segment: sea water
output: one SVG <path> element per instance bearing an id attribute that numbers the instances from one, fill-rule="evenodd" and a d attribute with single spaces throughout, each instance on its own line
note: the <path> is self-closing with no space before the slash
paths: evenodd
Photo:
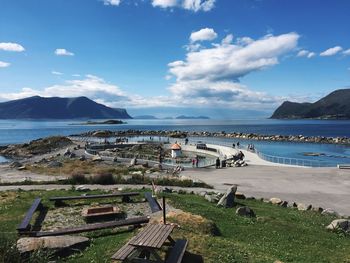
<path id="1" fill-rule="evenodd" d="M 294 135 L 315 136 L 338 137 L 350 137 L 350 121 L 344 120 L 273 120 L 269 119 L 249 120 L 177 120 L 124 120 L 128 123 L 119 125 L 84 125 L 82 120 L 63 120 L 58 121 L 52 120 L 33 121 L 27 120 L 0 120 L 0 145 L 4 145 L 27 142 L 31 140 L 54 135 L 68 135 L 77 134 L 89 131 L 106 129 L 115 131 L 132 129 L 139 130 L 177 130 L 184 131 L 233 132 L 252 133 L 268 135 Z M 334 166 L 339 163 L 350 163 L 350 146 L 326 144 L 280 142 L 256 141 L 240 140 L 243 145 L 253 143 L 258 150 L 267 155 L 278 156 L 292 158 L 319 160 L 328 162 L 330 166 Z M 238 139 L 214 138 L 218 140 L 223 140 L 229 144 L 236 142 Z M 304 156 L 306 152 L 322 153 L 322 156 Z"/>

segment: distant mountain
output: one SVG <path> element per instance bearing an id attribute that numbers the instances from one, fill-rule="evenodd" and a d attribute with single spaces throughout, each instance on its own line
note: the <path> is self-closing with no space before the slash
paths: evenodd
<path id="1" fill-rule="evenodd" d="M 270 118 L 275 119 L 303 119 L 307 118 L 318 119 L 350 119 L 350 89 L 341 89 L 335 91 L 331 93 L 325 97 L 319 100 L 314 103 L 298 103 L 286 101 L 282 103 L 282 105 L 277 108 Z"/>
<path id="2" fill-rule="evenodd" d="M 141 115 L 137 116 L 134 116 L 133 119 L 158 119 L 158 118 L 152 115 Z"/>
<path id="3" fill-rule="evenodd" d="M 209 117 L 205 116 L 191 116 L 181 115 L 175 118 L 176 119 L 210 119 Z"/>
<path id="4" fill-rule="evenodd" d="M 0 103 L 0 119 L 111 119 L 109 118 L 127 119 L 131 118 L 125 109 L 111 108 L 93 101 L 86 97 L 66 98 L 53 97 L 47 98 L 37 96 Z"/>

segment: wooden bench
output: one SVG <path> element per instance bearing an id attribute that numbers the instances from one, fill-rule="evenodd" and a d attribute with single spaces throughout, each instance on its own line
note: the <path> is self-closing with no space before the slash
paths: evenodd
<path id="1" fill-rule="evenodd" d="M 156 199 L 153 197 L 151 192 L 146 192 L 145 195 L 145 197 L 149 204 L 152 212 L 153 213 L 157 212 L 162 210 L 162 208 Z"/>
<path id="2" fill-rule="evenodd" d="M 64 235 L 69 234 L 73 234 L 92 231 L 110 228 L 121 227 L 121 226 L 140 225 L 144 223 L 148 223 L 150 218 L 147 216 L 142 216 L 144 217 L 131 218 L 129 219 L 110 222 L 85 225 L 77 227 L 65 228 L 53 231 L 42 232 L 38 232 L 34 235 L 37 237 L 50 236 Z"/>
<path id="3" fill-rule="evenodd" d="M 337 165 L 338 169 L 350 169 L 350 164 L 339 164 Z"/>
<path id="4" fill-rule="evenodd" d="M 129 255 L 136 250 L 136 247 L 131 245 L 128 243 L 121 248 L 111 257 L 113 260 L 117 260 L 122 261 L 126 260 Z"/>
<path id="5" fill-rule="evenodd" d="M 54 203 L 57 204 L 62 204 L 63 201 L 72 200 L 77 200 L 92 199 L 107 198 L 118 197 L 122 197 L 122 201 L 125 202 L 130 202 L 130 197 L 133 196 L 137 196 L 140 194 L 137 192 L 124 192 L 122 193 L 109 194 L 91 195 L 71 196 L 56 197 L 52 197 L 48 200 L 56 202 Z"/>
<path id="6" fill-rule="evenodd" d="M 41 198 L 36 198 L 27 212 L 24 218 L 20 224 L 17 228 L 18 232 L 23 232 L 30 231 L 31 229 L 31 225 L 30 223 L 32 218 L 34 214 L 37 210 L 41 210 L 43 207 L 42 203 L 41 202 Z"/>
<path id="7" fill-rule="evenodd" d="M 185 239 L 179 239 L 181 240 L 176 240 L 174 247 L 172 248 L 170 253 L 168 257 L 165 262 L 166 263 L 181 263 L 182 260 L 188 244 L 188 241 Z"/>

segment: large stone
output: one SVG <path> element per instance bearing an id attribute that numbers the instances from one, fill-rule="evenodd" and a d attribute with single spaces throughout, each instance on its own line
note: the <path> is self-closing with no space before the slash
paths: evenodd
<path id="1" fill-rule="evenodd" d="M 130 162 L 130 165 L 133 166 L 137 164 L 137 159 L 136 158 L 132 158 Z"/>
<path id="2" fill-rule="evenodd" d="M 21 254 L 28 253 L 32 252 L 39 249 L 48 249 L 52 250 L 56 253 L 61 254 L 68 254 L 74 251 L 78 251 L 83 249 L 89 245 L 89 240 L 87 237 L 77 236 L 50 236 L 48 237 L 26 237 L 20 238 L 17 242 L 17 247 Z"/>
<path id="3" fill-rule="evenodd" d="M 306 205 L 302 203 L 298 203 L 300 204 L 297 204 L 297 209 L 300 211 L 304 211 L 311 210 L 312 206 L 313 205 Z"/>
<path id="4" fill-rule="evenodd" d="M 19 168 L 23 166 L 23 164 L 17 161 L 13 162 L 9 165 L 11 168 Z"/>
<path id="5" fill-rule="evenodd" d="M 339 214 L 335 211 L 329 208 L 325 209 L 324 209 L 321 214 L 324 215 L 328 215 L 339 216 Z"/>
<path id="6" fill-rule="evenodd" d="M 336 230 L 349 231 L 350 233 L 350 220 L 346 219 L 335 219 L 337 220 L 333 220 L 326 228 L 330 230 Z"/>
<path id="7" fill-rule="evenodd" d="M 219 198 L 215 195 L 206 194 L 204 197 L 206 200 L 212 203 L 215 203 L 219 201 Z"/>
<path id="8" fill-rule="evenodd" d="M 234 202 L 235 194 L 237 190 L 237 185 L 233 185 L 232 187 L 228 188 L 227 192 L 225 194 L 219 201 L 217 205 L 219 206 L 223 206 L 227 208 L 232 208 L 234 206 Z"/>
<path id="9" fill-rule="evenodd" d="M 270 198 L 269 202 L 272 204 L 276 205 L 280 205 L 282 202 L 283 201 L 279 198 Z"/>
<path id="10" fill-rule="evenodd" d="M 92 161 L 96 162 L 100 162 L 103 161 L 102 157 L 98 155 L 94 155 L 96 156 L 93 156 Z"/>
<path id="11" fill-rule="evenodd" d="M 237 208 L 236 213 L 238 215 L 248 217 L 256 217 L 255 213 L 252 209 L 247 206 L 243 206 L 245 207 L 241 207 Z"/>

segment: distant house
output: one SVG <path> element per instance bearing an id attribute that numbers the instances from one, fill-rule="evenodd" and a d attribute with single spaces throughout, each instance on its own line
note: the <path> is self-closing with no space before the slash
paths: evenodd
<path id="1" fill-rule="evenodd" d="M 182 156 L 182 151 L 181 146 L 177 143 L 176 143 L 172 145 L 171 148 L 171 154 L 172 158 L 176 158 Z"/>

